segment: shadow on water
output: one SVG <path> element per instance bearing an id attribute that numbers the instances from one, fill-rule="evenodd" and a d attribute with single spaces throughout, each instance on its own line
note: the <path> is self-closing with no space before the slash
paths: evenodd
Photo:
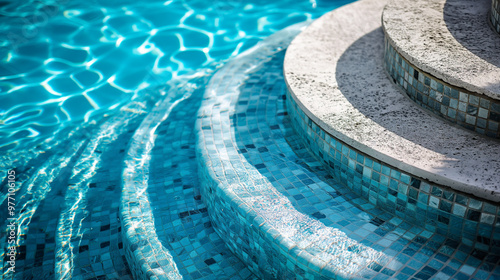
<path id="1" fill-rule="evenodd" d="M 489 21 L 489 11 L 491 7 L 491 0 L 465 1 L 467 0 L 447 0 L 444 6 L 443 15 L 445 24 L 452 35 L 459 43 L 475 55 L 500 68 L 500 35 L 493 31 Z"/>

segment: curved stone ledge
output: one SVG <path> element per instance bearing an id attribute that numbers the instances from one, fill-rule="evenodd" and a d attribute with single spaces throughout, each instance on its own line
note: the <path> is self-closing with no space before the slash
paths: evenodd
<path id="1" fill-rule="evenodd" d="M 424 4 L 406 0 L 388 3 L 383 12 L 383 26 L 386 37 L 386 50 L 385 61 L 386 69 L 391 77 L 411 99 L 424 108 L 445 119 L 480 134 L 495 138 L 500 138 L 500 53 L 497 48 L 500 44 L 500 37 L 492 31 L 485 20 L 490 6 L 488 1 L 442 0 L 434 0 Z"/>
<path id="2" fill-rule="evenodd" d="M 386 72 L 407 96 L 414 101 L 420 106 L 441 117 L 447 120 L 457 124 L 467 129 L 489 137 L 500 138 L 500 101 L 460 88 L 455 87 L 424 72 L 410 63 L 399 54 L 391 44 L 390 40 L 386 40 L 385 47 L 385 55 L 384 59 Z"/>
<path id="3" fill-rule="evenodd" d="M 492 0 L 492 2 L 490 14 L 490 20 L 493 28 L 496 32 L 500 34 L 500 2 L 497 0 Z"/>
<path id="4" fill-rule="evenodd" d="M 388 41 L 402 57 L 421 71 L 455 87 L 465 89 L 471 92 L 489 97 L 500 101 L 500 53 L 498 49 L 500 45 L 500 38 L 491 28 L 488 23 L 488 14 L 491 9 L 489 0 L 430 0 L 425 2 L 408 0 L 391 0 L 383 10 L 382 24 Z"/>
<path id="5" fill-rule="evenodd" d="M 287 108 L 295 129 L 308 145 L 308 149 L 319 158 L 332 174 L 355 193 L 381 208 L 407 221 L 456 240 L 463 240 L 467 243 L 472 243 L 476 240 L 490 240 L 478 245 L 485 250 L 489 250 L 491 246 L 493 251 L 500 253 L 500 209 L 498 204 L 471 196 L 444 186 L 435 184 L 382 162 L 356 149 L 342 141 L 332 136 L 309 118 L 300 108 L 295 101 L 292 94 L 288 91 Z"/>

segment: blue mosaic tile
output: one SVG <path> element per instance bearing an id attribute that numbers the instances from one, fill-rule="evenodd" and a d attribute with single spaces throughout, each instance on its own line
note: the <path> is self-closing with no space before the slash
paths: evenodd
<path id="1" fill-rule="evenodd" d="M 155 220 L 155 230 L 160 241 L 170 252 L 176 252 L 172 256 L 184 279 L 254 279 L 252 273 L 234 256 L 215 232 L 208 215 L 206 206 L 203 202 L 200 192 L 195 151 L 195 144 L 196 138 L 194 132 L 195 115 L 203 92 L 197 91 L 191 98 L 180 104 L 177 110 L 172 111 L 168 119 L 158 127 L 157 134 L 163 136 L 158 138 L 153 151 L 151 161 L 159 164 L 152 164 L 150 170 L 150 178 L 148 191 Z M 185 115 L 193 116 L 189 118 Z M 227 269 L 229 265 L 232 269 Z"/>
<path id="2" fill-rule="evenodd" d="M 388 196 L 389 202 L 385 204 L 375 201 L 381 207 L 392 213 L 408 218 L 412 218 L 418 221 L 416 208 L 411 205 L 417 205 L 417 201 L 421 203 L 418 208 L 425 211 L 418 211 L 418 215 L 423 215 L 428 217 L 427 219 L 436 220 L 438 226 L 451 234 L 449 229 L 450 213 L 457 217 L 464 218 L 478 222 L 481 220 L 480 210 L 483 202 L 473 199 L 469 205 L 471 209 L 469 216 L 465 216 L 466 207 L 462 207 L 460 204 L 469 204 L 468 199 L 460 194 L 456 194 L 453 190 L 423 182 L 419 179 L 395 170 L 391 171 L 390 167 L 381 164 L 382 175 L 374 171 L 371 173 L 371 177 L 366 178 L 365 182 L 370 182 L 374 185 L 380 183 L 384 186 L 388 186 Z M 355 154 L 343 152 L 343 162 L 354 171 L 359 170 L 359 166 L 354 167 L 348 165 L 349 161 L 348 157 Z M 483 224 L 493 224 L 493 216 L 489 216 L 483 220 Z M 331 171 L 342 179 L 344 174 L 334 167 Z M 495 231 L 491 230 L 483 230 L 480 234 L 486 234 L 491 237 Z M 340 151 L 353 151 L 349 147 L 341 146 Z M 405 183 L 410 181 L 410 186 L 394 178 L 405 178 Z M 330 150 L 334 150 L 340 142 L 337 143 L 336 147 L 330 147 Z M 376 195 L 377 191 L 373 191 L 373 195 Z M 489 212 L 494 211 L 491 206 Z M 363 191 L 357 191 L 362 195 Z M 441 211 L 432 210 L 434 208 Z M 368 169 L 364 166 L 364 170 Z M 362 172 L 366 174 L 370 172 Z"/>
<path id="3" fill-rule="evenodd" d="M 282 279 L 317 279 L 334 278 L 339 274 L 345 277 L 372 279 L 407 279 L 445 275 L 447 263 L 456 266 L 450 277 L 457 275 L 467 261 L 461 257 L 461 235 L 451 238 L 449 224 L 444 223 L 444 219 L 459 218 L 446 211 L 453 211 L 458 194 L 442 186 L 437 186 L 393 168 L 351 148 L 322 130 L 300 110 L 285 86 L 282 75 L 282 62 L 284 51 L 280 51 L 270 61 L 256 55 L 253 61 L 260 65 L 253 73 L 246 72 L 248 60 L 226 66 L 213 79 L 203 101 L 197 125 L 199 133 L 198 152 L 201 175 L 202 194 L 215 229 L 236 255 L 257 275 L 263 278 Z M 336 269 L 346 256 L 358 258 L 356 254 L 372 250 L 381 253 L 380 257 L 369 261 L 345 274 Z M 480 263 L 497 265 L 490 251 Z M 491 229 L 479 239 L 483 242 L 495 236 L 495 231 Z M 342 251 L 330 243 L 333 236 L 338 239 L 335 244 L 347 242 Z M 328 257 L 334 250 L 339 250 L 334 263 Z M 428 197 L 435 197 L 435 208 L 430 207 Z M 330 234 L 318 238 L 318 229 Z M 416 204 L 427 207 L 425 211 L 417 210 Z M 264 154 L 260 150 L 263 146 L 268 150 Z M 463 206 L 468 210 L 469 205 L 467 200 Z M 437 196 L 431 194 L 435 186 Z M 472 240 L 474 244 L 482 242 Z"/>
<path id="4" fill-rule="evenodd" d="M 405 66 L 410 64 L 398 53 L 387 39 L 385 41 L 385 53 L 384 57 L 386 70 L 393 81 L 401 89 L 414 101 L 419 105 L 444 118 L 465 128 L 490 137 L 500 138 L 500 131 L 498 125 L 500 114 L 498 116 L 496 110 L 500 108 L 500 101 L 489 98 L 460 88 L 456 88 L 450 85 L 438 80 L 434 77 L 417 69 L 413 66 L 409 67 L 409 72 Z"/>
<path id="5" fill-rule="evenodd" d="M 492 3 L 490 15 L 490 20 L 494 30 L 498 33 L 500 34 L 500 2 L 497 0 L 492 0 Z"/>
<path id="6" fill-rule="evenodd" d="M 20 255 L 15 264 L 23 268 L 10 277 L 4 275 L 4 279 L 50 279 L 57 278 L 86 279 L 132 279 L 132 272 L 126 260 L 126 252 L 121 234 L 122 228 L 119 216 L 119 199 L 121 195 L 121 167 L 130 138 L 129 130 L 134 130 L 143 118 L 131 112 L 123 111 L 105 120 L 86 127 L 81 131 L 66 134 L 63 141 L 31 161 L 30 165 L 51 169 L 47 172 L 42 172 L 37 175 L 30 172 L 41 172 L 38 168 L 21 171 L 25 176 L 34 179 L 22 181 L 23 186 L 30 188 L 30 184 L 41 186 L 37 192 L 27 193 L 18 198 L 18 203 L 24 207 L 22 219 L 30 222 L 21 228 Z M 131 111 L 138 108 L 133 107 L 125 107 Z"/>
<path id="7" fill-rule="evenodd" d="M 230 250 L 216 233 L 208 216 L 207 208 L 202 199 L 198 177 L 195 149 L 196 136 L 194 128 L 196 116 L 203 94 L 203 86 L 207 81 L 203 77 L 178 86 L 192 90 L 179 92 L 175 86 L 166 94 L 172 98 L 166 98 L 159 102 L 145 118 L 133 135 L 124 160 L 123 184 L 121 212 L 123 245 L 134 278 L 139 279 L 257 279 L 250 271 Z"/>

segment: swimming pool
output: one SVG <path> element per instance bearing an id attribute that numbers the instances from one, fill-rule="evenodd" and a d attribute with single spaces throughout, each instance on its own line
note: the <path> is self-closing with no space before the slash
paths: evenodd
<path id="1" fill-rule="evenodd" d="M 15 275 L 8 274 L 8 262 L 2 262 L 2 272 L 5 277 L 47 279 L 123 279 L 130 278 L 130 270 L 124 255 L 118 211 L 122 192 L 122 172 L 129 169 L 131 181 L 147 179 L 144 184 L 148 191 L 158 238 L 162 243 L 185 245 L 188 240 L 203 240 L 203 252 L 179 252 L 175 260 L 178 264 L 197 257 L 208 267 L 215 261 L 220 266 L 191 270 L 190 265 L 178 269 L 184 277 L 203 278 L 217 277 L 221 279 L 232 277 L 243 279 L 254 277 L 225 246 L 212 229 L 199 195 L 192 129 L 204 86 L 211 74 L 228 60 L 253 46 L 267 36 L 290 25 L 314 18 L 349 1 L 153 1 L 142 3 L 135 1 L 79 1 L 55 0 L 20 3 L 1 2 L 0 47 L 0 149 L 2 184 L 2 234 L 7 234 L 8 170 L 15 170 L 15 213 L 17 254 Z M 160 198 L 174 198 L 173 216 L 198 218 L 205 227 L 202 236 L 193 236 L 196 227 L 180 230 L 175 219 L 160 216 L 165 210 Z M 147 137 L 170 139 L 165 149 L 157 146 L 144 153 L 143 147 L 133 144 L 148 140 L 141 132 L 148 120 L 160 122 L 151 124 L 154 133 Z M 161 105 L 170 113 L 167 121 L 154 110 Z M 164 185 L 165 179 L 178 172 L 184 179 L 173 178 L 170 185 Z M 171 225 L 178 234 L 173 236 L 167 229 Z M 2 247 L 7 247 L 7 239 L 2 237 Z M 211 258 L 205 254 L 210 251 L 217 251 Z M 167 186 L 167 195 L 161 190 Z"/>
<path id="2" fill-rule="evenodd" d="M 314 18 L 348 1 L 301 1 L 292 5 L 290 1 L 279 1 L 270 3 L 265 1 L 151 1 L 146 4 L 133 1 L 78 1 L 57 0 L 53 1 L 33 1 L 22 5 L 4 2 L 1 12 L 3 16 L 0 34 L 7 40 L 2 41 L 1 54 L 3 63 L 0 69 L 1 80 L 0 111 L 1 131 L 0 146 L 3 151 L 21 149 L 32 146 L 53 135 L 70 123 L 88 122 L 114 110 L 139 97 L 145 91 L 202 68 L 210 68 L 247 49 L 263 38 L 291 24 Z"/>

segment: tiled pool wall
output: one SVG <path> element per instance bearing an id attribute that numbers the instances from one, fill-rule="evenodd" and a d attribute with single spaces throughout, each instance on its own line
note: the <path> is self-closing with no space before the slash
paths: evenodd
<path id="1" fill-rule="evenodd" d="M 203 172 L 200 177 L 202 188 L 202 195 L 208 207 L 211 220 L 218 234 L 225 238 L 226 245 L 234 252 L 238 252 L 240 258 L 254 274 L 263 279 L 299 279 L 324 280 L 328 279 L 319 274 L 321 267 L 314 263 L 308 263 L 307 258 L 304 254 L 297 256 L 299 252 L 306 253 L 296 247 L 290 249 L 285 246 L 286 242 L 280 241 L 283 237 L 276 234 L 272 228 L 266 228 L 265 220 L 255 214 L 255 210 L 251 210 L 243 203 L 237 205 L 238 197 L 229 198 L 219 183 L 209 174 Z M 209 170 L 205 162 L 200 161 L 199 170 Z"/>
<path id="2" fill-rule="evenodd" d="M 474 131 L 480 134 L 495 138 L 500 138 L 500 101 L 453 86 L 430 75 L 416 68 L 400 55 L 386 37 L 385 40 L 385 53 L 384 57 L 385 65 L 385 69 L 395 83 L 414 101 L 419 105 L 437 115 L 461 126 L 469 130 Z"/>
<path id="3" fill-rule="evenodd" d="M 292 120 L 292 124 L 296 131 L 306 143 L 311 152 L 316 155 L 329 170 L 331 174 L 356 193 L 383 209 L 407 221 L 418 225 L 430 231 L 438 233 L 478 249 L 485 250 L 491 249 L 500 252 L 500 222 L 499 215 L 500 209 L 498 205 L 429 182 L 381 162 L 355 149 L 326 132 L 307 116 L 288 91 L 287 96 L 287 111 Z"/>
<path id="4" fill-rule="evenodd" d="M 159 267 L 152 267 L 151 264 L 156 264 L 160 261 L 155 262 L 151 261 L 152 258 L 161 257 L 167 257 L 160 253 L 161 249 L 152 247 L 152 244 L 148 243 L 149 239 L 153 239 L 150 232 L 144 232 L 141 227 L 134 226 L 134 224 L 142 222 L 142 220 L 136 216 L 140 217 L 144 215 L 137 210 L 138 202 L 132 202 L 133 206 L 131 211 L 134 215 L 126 214 L 126 212 L 122 210 L 120 214 L 120 217 L 122 225 L 122 229 L 121 234 L 122 234 L 123 246 L 125 250 L 125 256 L 129 265 L 129 267 L 134 279 L 159 279 L 157 275 L 161 275 L 160 273 L 156 273 L 153 271 Z M 165 268 L 170 268 L 171 264 L 169 265 L 164 265 Z M 173 280 L 177 278 L 169 278 Z M 154 228 L 150 230 L 153 232 Z"/>
<path id="5" fill-rule="evenodd" d="M 250 60 L 243 58 L 235 64 L 225 65 L 212 79 L 199 112 L 196 126 L 198 131 L 197 151 L 201 192 L 213 226 L 228 246 L 260 279 L 306 279 L 311 280 L 342 279 L 338 274 L 348 274 L 363 269 L 363 262 L 377 260 L 383 267 L 389 261 L 382 255 L 362 245 L 354 251 L 346 251 L 346 260 L 332 252 L 343 246 L 350 246 L 353 241 L 336 228 L 327 226 L 316 219 L 328 218 L 319 212 L 325 206 L 336 205 L 352 215 L 347 208 L 334 202 L 334 198 L 321 190 L 314 191 L 302 181 L 308 178 L 307 184 L 312 184 L 314 176 L 300 177 L 304 174 L 292 150 L 287 150 L 288 145 L 281 134 L 281 127 L 277 119 L 284 118 L 285 86 L 282 76 L 284 50 L 296 33 L 290 33 L 291 38 L 279 45 L 269 43 L 251 56 Z M 339 272 L 339 265 L 349 263 L 343 270 Z M 248 77 L 247 70 L 259 69 Z M 261 65 L 269 56 L 274 56 L 268 63 Z M 295 159 L 288 163 L 288 155 Z M 276 37 L 289 34 L 288 30 L 280 35 Z M 308 205 L 310 201 L 315 201 L 315 205 Z M 267 178 L 273 171 L 273 178 Z M 318 188 L 327 184 L 319 183 Z M 370 220 L 360 222 L 370 224 Z M 277 110 L 280 105 L 283 110 Z M 297 181 L 297 176 L 303 180 Z"/>
<path id="6" fill-rule="evenodd" d="M 206 158 L 211 160 L 198 160 L 198 166 L 202 198 L 206 204 L 211 221 L 216 231 L 224 240 L 226 244 L 247 266 L 254 274 L 263 279 L 290 279 L 319 280 L 334 279 L 336 275 L 330 274 L 331 278 L 325 277 L 325 271 L 321 272 L 321 266 L 310 254 L 296 246 L 292 246 L 292 242 L 284 237 L 261 216 L 257 214 L 258 209 L 254 209 L 246 204 L 243 199 L 252 197 L 254 191 L 250 192 L 247 188 L 252 189 L 254 184 L 265 184 L 263 179 L 257 179 L 258 175 L 249 175 L 248 181 L 240 183 L 240 179 L 231 168 L 224 167 L 235 163 L 228 160 L 238 158 L 240 152 L 233 139 L 227 139 L 232 134 L 220 125 L 226 122 L 220 115 L 232 114 L 228 106 L 234 103 L 238 102 L 236 97 L 231 97 L 232 101 L 221 105 L 217 100 L 210 100 L 213 107 L 199 117 L 197 125 L 200 132 L 198 136 L 198 147 L 207 147 L 206 151 L 198 149 L 198 159 Z M 220 82 L 227 84 L 223 88 L 229 88 L 226 94 L 230 94 L 233 86 L 229 85 L 231 73 L 236 72 L 235 76 L 240 75 L 247 69 L 248 65 L 244 65 L 238 70 L 229 69 Z M 280 70 L 282 66 L 282 58 L 285 52 L 281 51 L 281 59 L 274 58 L 266 67 L 273 67 Z M 269 192 L 268 187 L 258 187 L 259 195 L 268 196 Z M 242 174 L 249 171 L 241 166 L 233 166 Z M 234 147 L 227 155 L 219 156 L 225 153 L 224 146 Z"/>
<path id="7" fill-rule="evenodd" d="M 496 32 L 500 34 L 500 2 L 497 0 L 492 0 L 492 3 L 490 15 L 490 20 L 493 27 Z"/>

